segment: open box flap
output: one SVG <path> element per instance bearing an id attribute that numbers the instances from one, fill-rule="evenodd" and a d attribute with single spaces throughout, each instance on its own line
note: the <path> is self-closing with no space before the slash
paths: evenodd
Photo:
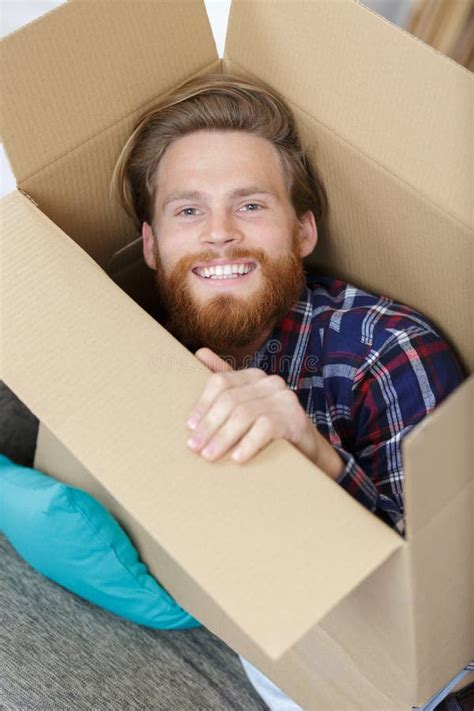
<path id="1" fill-rule="evenodd" d="M 418 672 L 418 699 L 428 698 L 472 658 L 474 647 L 474 629 L 472 613 L 474 520 L 473 513 L 474 479 L 474 440 L 472 435 L 474 419 L 474 376 L 472 375 L 446 398 L 436 410 L 404 439 L 402 446 L 405 469 L 405 490 L 407 521 L 408 554 L 410 563 L 413 594 L 413 611 L 415 622 L 416 667 Z M 446 606 L 446 600 L 456 602 Z M 438 645 L 435 640 L 444 640 Z"/>
<path id="2" fill-rule="evenodd" d="M 118 288 L 94 261 L 20 193 L 13 193 L 2 200 L 2 256 L 3 278 L 2 308 L 4 355 L 2 378 L 81 463 L 126 508 L 187 575 L 206 592 L 211 602 L 201 621 L 213 629 L 213 608 L 220 609 L 272 659 L 279 656 L 405 542 L 313 465 L 290 444 L 280 439 L 261 451 L 252 461 L 241 467 L 227 458 L 211 464 L 186 448 L 187 432 L 185 422 L 210 373 L 200 362 Z M 179 601 L 193 614 L 193 599 L 183 591 Z M 167 589 L 174 590 L 172 576 L 162 581 Z"/>
<path id="3" fill-rule="evenodd" d="M 412 539 L 474 480 L 474 439 L 472 435 L 474 419 L 474 375 L 471 375 L 437 407 L 430 417 L 424 420 L 403 439 L 402 452 L 405 465 L 406 515 L 407 539 Z"/>
<path id="4" fill-rule="evenodd" d="M 211 71 L 220 73 L 221 69 L 204 4 L 182 0 L 167 2 L 98 0 L 90 1 L 74 0 L 7 37 L 1 44 L 3 107 L 2 118 L 4 142 L 20 189 L 32 197 L 40 209 L 102 266 L 106 266 L 114 253 L 136 237 L 137 231 L 131 220 L 109 194 L 112 172 L 121 150 L 142 115 L 173 88 L 199 73 Z"/>
<path id="5" fill-rule="evenodd" d="M 472 105 L 474 82 L 469 71 L 407 32 L 355 1 L 319 0 L 315 2 L 273 3 L 232 0 L 224 57 L 271 84 L 295 105 L 422 194 L 465 225 L 472 225 Z"/>
<path id="6" fill-rule="evenodd" d="M 469 372 L 474 366 L 474 328 L 471 305 L 474 301 L 472 211 L 473 177 L 472 106 L 474 82 L 470 72 L 408 33 L 356 2 L 327 0 L 289 3 L 242 2 L 234 0 L 231 10 L 224 60 L 225 71 L 260 78 L 281 92 L 294 110 L 299 131 L 327 191 L 329 207 L 327 225 L 323 222 L 315 251 L 305 259 L 306 264 L 365 290 L 404 303 L 424 314 L 447 340 Z"/>
<path id="7" fill-rule="evenodd" d="M 3 100 L 1 122 L 1 136 L 18 184 L 24 181 L 157 97 L 217 60 L 218 56 L 204 3 L 200 1 L 175 0 L 168 2 L 109 0 L 71 0 L 65 4 L 8 36 L 2 41 L 0 53 L 2 69 L 1 79 Z"/>

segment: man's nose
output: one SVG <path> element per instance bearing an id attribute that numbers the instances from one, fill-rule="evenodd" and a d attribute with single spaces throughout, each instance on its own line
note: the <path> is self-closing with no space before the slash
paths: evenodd
<path id="1" fill-rule="evenodd" d="M 240 240 L 242 236 L 232 216 L 225 210 L 214 213 L 210 216 L 204 228 L 201 238 L 202 243 L 208 243 L 217 244 Z"/>

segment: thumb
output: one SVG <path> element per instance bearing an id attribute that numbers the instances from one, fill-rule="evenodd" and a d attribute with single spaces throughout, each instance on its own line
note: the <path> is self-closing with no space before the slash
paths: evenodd
<path id="1" fill-rule="evenodd" d="M 208 348 L 201 348 L 196 351 L 195 356 L 205 365 L 213 372 L 217 372 L 232 371 L 233 369 L 230 364 L 218 356 L 218 355 Z"/>

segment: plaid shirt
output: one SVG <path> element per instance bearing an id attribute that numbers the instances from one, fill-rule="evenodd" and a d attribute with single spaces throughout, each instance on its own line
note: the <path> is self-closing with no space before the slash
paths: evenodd
<path id="1" fill-rule="evenodd" d="M 452 391 L 464 380 L 465 376 L 458 361 L 446 342 L 427 319 L 417 311 L 383 296 L 375 296 L 335 278 L 306 274 L 306 283 L 300 297 L 247 366 L 259 368 L 270 374 L 279 374 L 296 393 L 302 406 L 318 430 L 337 451 L 346 464 L 337 482 L 369 510 L 404 535 L 403 468 L 401 453 L 401 440 Z"/>

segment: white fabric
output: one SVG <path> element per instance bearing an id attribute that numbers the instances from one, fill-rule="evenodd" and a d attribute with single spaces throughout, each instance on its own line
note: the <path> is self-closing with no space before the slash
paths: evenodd
<path id="1" fill-rule="evenodd" d="M 243 657 L 239 654 L 239 658 L 249 680 L 257 692 L 268 706 L 271 711 L 303 711 L 303 709 L 294 702 L 269 679 L 261 672 Z M 474 661 L 471 662 L 461 671 L 447 684 L 434 695 L 427 703 L 420 707 L 412 707 L 412 711 L 434 711 L 440 702 L 444 700 L 454 686 L 460 682 L 465 676 L 474 670 Z"/>
<path id="2" fill-rule="evenodd" d="M 249 680 L 257 692 L 268 706 L 271 711 L 303 711 L 301 707 L 294 702 L 269 679 L 246 659 L 239 655 L 239 658 Z"/>

